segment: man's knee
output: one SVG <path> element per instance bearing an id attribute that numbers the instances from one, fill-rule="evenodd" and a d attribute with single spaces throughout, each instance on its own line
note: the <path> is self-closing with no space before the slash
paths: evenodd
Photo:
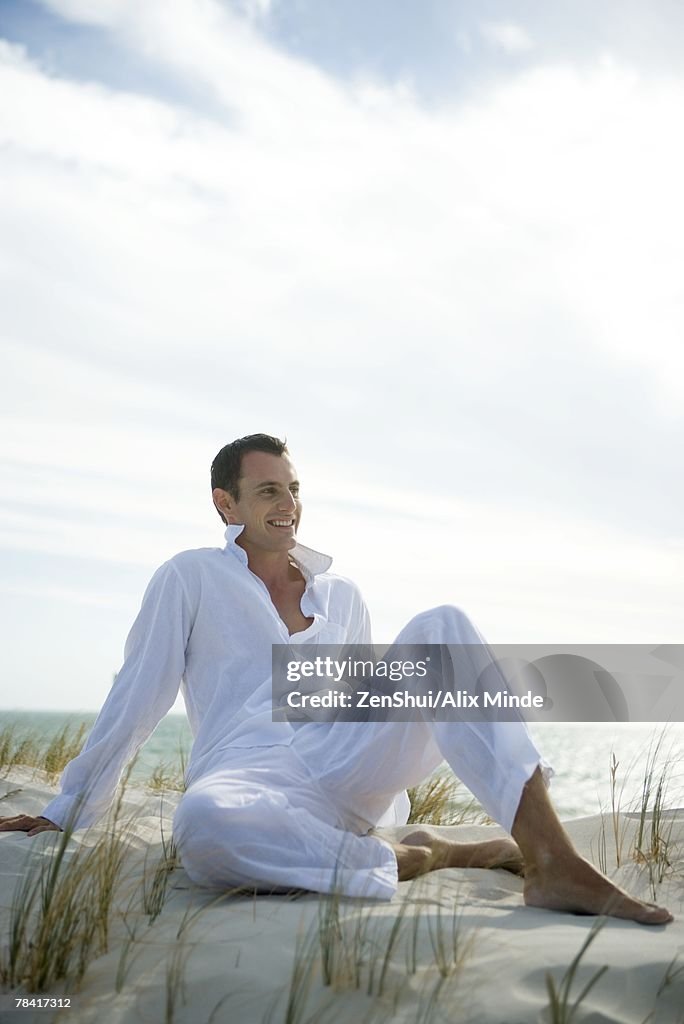
<path id="1" fill-rule="evenodd" d="M 269 828 L 269 822 L 273 822 L 288 805 L 284 794 L 258 787 L 233 785 L 225 788 L 200 786 L 196 789 L 191 788 L 182 797 L 174 819 L 174 830 L 180 834 L 195 835 L 209 832 L 223 834 L 246 831 L 250 833 L 263 831 Z"/>
<path id="2" fill-rule="evenodd" d="M 267 842 L 269 830 L 274 820 L 274 811 L 279 804 L 280 793 L 268 794 L 254 790 L 233 791 L 229 794 L 208 789 L 188 790 L 181 800 L 174 817 L 173 832 L 184 868 L 192 880 L 203 885 L 237 886 L 250 883 L 250 857 L 248 851 L 255 843 Z"/>
<path id="3" fill-rule="evenodd" d="M 408 622 L 397 638 L 397 643 L 471 643 L 480 642 L 480 638 L 470 619 L 463 609 L 454 605 L 444 604 L 418 613 Z"/>

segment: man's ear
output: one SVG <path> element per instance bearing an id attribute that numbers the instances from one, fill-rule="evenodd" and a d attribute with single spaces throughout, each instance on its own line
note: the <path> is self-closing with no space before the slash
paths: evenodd
<path id="1" fill-rule="evenodd" d="M 228 492 L 220 488 L 214 488 L 212 492 L 213 500 L 216 508 L 221 512 L 227 523 L 234 523 L 235 519 L 233 514 L 234 510 L 234 500 Z"/>

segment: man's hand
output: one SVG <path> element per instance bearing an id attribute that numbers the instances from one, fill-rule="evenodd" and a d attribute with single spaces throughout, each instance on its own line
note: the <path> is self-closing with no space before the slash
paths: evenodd
<path id="1" fill-rule="evenodd" d="M 63 831 L 60 827 L 48 819 L 41 816 L 35 817 L 28 815 L 17 815 L 13 817 L 6 817 L 0 818 L 0 831 L 21 831 L 26 832 L 30 837 L 41 832 L 50 830 Z"/>

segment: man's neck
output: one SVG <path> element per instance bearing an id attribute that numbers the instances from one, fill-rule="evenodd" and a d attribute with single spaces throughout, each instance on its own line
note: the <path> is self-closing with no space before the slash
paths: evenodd
<path id="1" fill-rule="evenodd" d="M 271 552 L 240 542 L 242 538 L 238 537 L 236 543 L 244 549 L 247 555 L 249 569 L 263 581 L 269 590 L 283 586 L 292 581 L 293 575 L 289 551 L 283 551 Z"/>

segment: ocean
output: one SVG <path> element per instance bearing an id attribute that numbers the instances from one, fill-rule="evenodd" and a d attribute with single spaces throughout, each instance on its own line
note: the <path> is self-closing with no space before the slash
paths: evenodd
<path id="1" fill-rule="evenodd" d="M 562 817 L 569 819 L 597 813 L 610 806 L 611 792 L 610 775 L 611 755 L 618 760 L 617 779 L 618 789 L 623 787 L 622 806 L 624 810 L 639 801 L 650 749 L 660 740 L 657 763 L 670 762 L 669 781 L 665 804 L 669 807 L 684 807 L 684 724 L 634 723 L 582 723 L 535 724 L 530 729 L 539 749 L 556 770 L 551 789 L 555 805 Z M 159 725 L 141 750 L 132 774 L 132 782 L 141 784 L 161 762 L 172 768 L 180 763 L 179 749 L 189 754 L 192 743 L 189 725 L 183 715 L 169 714 Z M 47 738 L 67 725 L 77 726 L 84 721 L 89 728 L 96 719 L 95 713 L 0 711 L 0 728 L 14 724 L 18 732 L 34 730 Z"/>

